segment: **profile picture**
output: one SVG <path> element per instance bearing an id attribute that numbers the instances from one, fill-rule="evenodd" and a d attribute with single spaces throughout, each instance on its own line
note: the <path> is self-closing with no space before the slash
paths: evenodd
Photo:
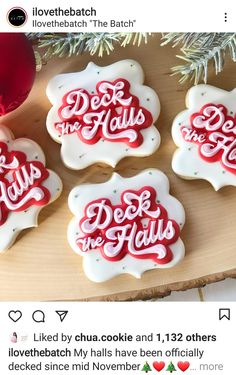
<path id="1" fill-rule="evenodd" d="M 10 341 L 13 343 L 17 343 L 17 334 L 18 333 L 14 332 L 10 335 Z"/>
<path id="2" fill-rule="evenodd" d="M 18 334 L 15 332 L 14 332 L 10 334 L 10 341 L 13 343 L 23 342 L 27 341 L 28 337 L 28 334 L 23 334 L 23 335 L 18 333 Z"/>
<path id="3" fill-rule="evenodd" d="M 19 7 L 14 7 L 9 10 L 7 14 L 7 19 L 11 26 L 12 25 L 14 27 L 20 27 L 24 25 L 27 21 L 27 14 L 25 10 L 23 8 Z"/>

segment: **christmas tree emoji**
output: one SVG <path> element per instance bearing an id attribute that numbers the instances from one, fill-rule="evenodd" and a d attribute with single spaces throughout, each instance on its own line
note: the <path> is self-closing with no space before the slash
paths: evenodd
<path id="1" fill-rule="evenodd" d="M 177 371 L 176 370 L 174 365 L 171 361 L 166 370 L 167 372 L 168 370 L 171 374 L 173 371 Z"/>
<path id="2" fill-rule="evenodd" d="M 149 362 L 145 362 L 145 363 L 141 371 L 145 371 L 145 373 L 149 373 L 147 372 L 152 371 L 152 369 L 151 369 L 149 364 L 147 363 Z"/>

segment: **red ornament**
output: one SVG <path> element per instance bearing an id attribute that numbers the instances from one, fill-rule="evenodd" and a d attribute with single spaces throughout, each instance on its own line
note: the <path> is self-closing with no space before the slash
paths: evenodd
<path id="1" fill-rule="evenodd" d="M 35 59 L 33 49 L 31 43 L 23 33 L 0 33 L 0 53 L 1 57 L 0 62 L 0 117 L 12 111 L 20 106 L 26 99 L 32 87 L 35 76 Z"/>

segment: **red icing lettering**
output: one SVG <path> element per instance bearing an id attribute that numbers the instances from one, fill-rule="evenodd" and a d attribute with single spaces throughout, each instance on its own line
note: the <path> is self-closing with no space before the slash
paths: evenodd
<path id="1" fill-rule="evenodd" d="M 170 220 L 164 207 L 156 202 L 156 192 L 153 188 L 148 186 L 138 191 L 130 190 L 126 190 L 121 194 L 121 205 L 112 205 L 109 199 L 103 198 L 90 202 L 85 209 L 85 213 L 79 224 L 82 235 L 76 239 L 77 244 L 82 252 L 92 251 L 99 248 L 103 257 L 110 261 L 119 261 L 127 254 L 140 259 L 151 259 L 157 263 L 164 264 L 170 262 L 173 256 L 171 251 L 169 245 L 175 243 L 179 237 L 180 230 L 178 225 L 174 220 Z"/>
<path id="2" fill-rule="evenodd" d="M 97 94 L 89 94 L 85 89 L 75 89 L 64 95 L 62 105 L 58 111 L 61 121 L 54 124 L 56 128 L 62 135 L 67 135 L 76 132 L 82 141 L 89 144 L 95 144 L 101 139 L 105 139 L 112 142 L 125 142 L 131 147 L 138 147 L 143 141 L 143 137 L 140 131 L 152 125 L 153 121 L 151 113 L 147 110 L 139 105 L 139 99 L 130 93 L 130 85 L 128 81 L 124 79 L 118 79 L 112 82 L 106 81 L 102 81 L 97 84 L 96 88 Z"/>
<path id="3" fill-rule="evenodd" d="M 229 116 L 227 113 L 227 109 L 224 105 L 206 104 L 201 108 L 200 112 L 193 114 L 190 119 L 190 127 L 182 126 L 181 131 L 184 138 L 187 142 L 192 142 L 198 144 L 200 156 L 207 162 L 215 162 L 220 161 L 224 168 L 232 173 L 236 174 L 236 117 Z"/>
<path id="4" fill-rule="evenodd" d="M 47 204 L 50 198 L 49 190 L 42 186 L 43 181 L 48 178 L 49 174 L 47 170 L 41 162 L 37 161 L 27 161 L 26 156 L 23 152 L 15 151 L 8 152 L 7 146 L 4 142 L 0 142 L 0 225 L 3 225 L 6 221 L 9 213 L 12 212 L 21 211 L 26 209 L 33 205 L 37 205 L 39 206 Z"/>

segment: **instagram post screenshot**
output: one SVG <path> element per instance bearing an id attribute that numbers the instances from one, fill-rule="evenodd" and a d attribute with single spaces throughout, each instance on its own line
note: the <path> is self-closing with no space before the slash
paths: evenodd
<path id="1" fill-rule="evenodd" d="M 228 0 L 221 3 L 200 0 L 194 3 L 188 1 L 82 0 L 54 1 L 1 0 L 0 9 L 0 375 L 140 375 L 144 374 L 209 375 L 235 375 L 236 289 L 236 3 Z"/>

